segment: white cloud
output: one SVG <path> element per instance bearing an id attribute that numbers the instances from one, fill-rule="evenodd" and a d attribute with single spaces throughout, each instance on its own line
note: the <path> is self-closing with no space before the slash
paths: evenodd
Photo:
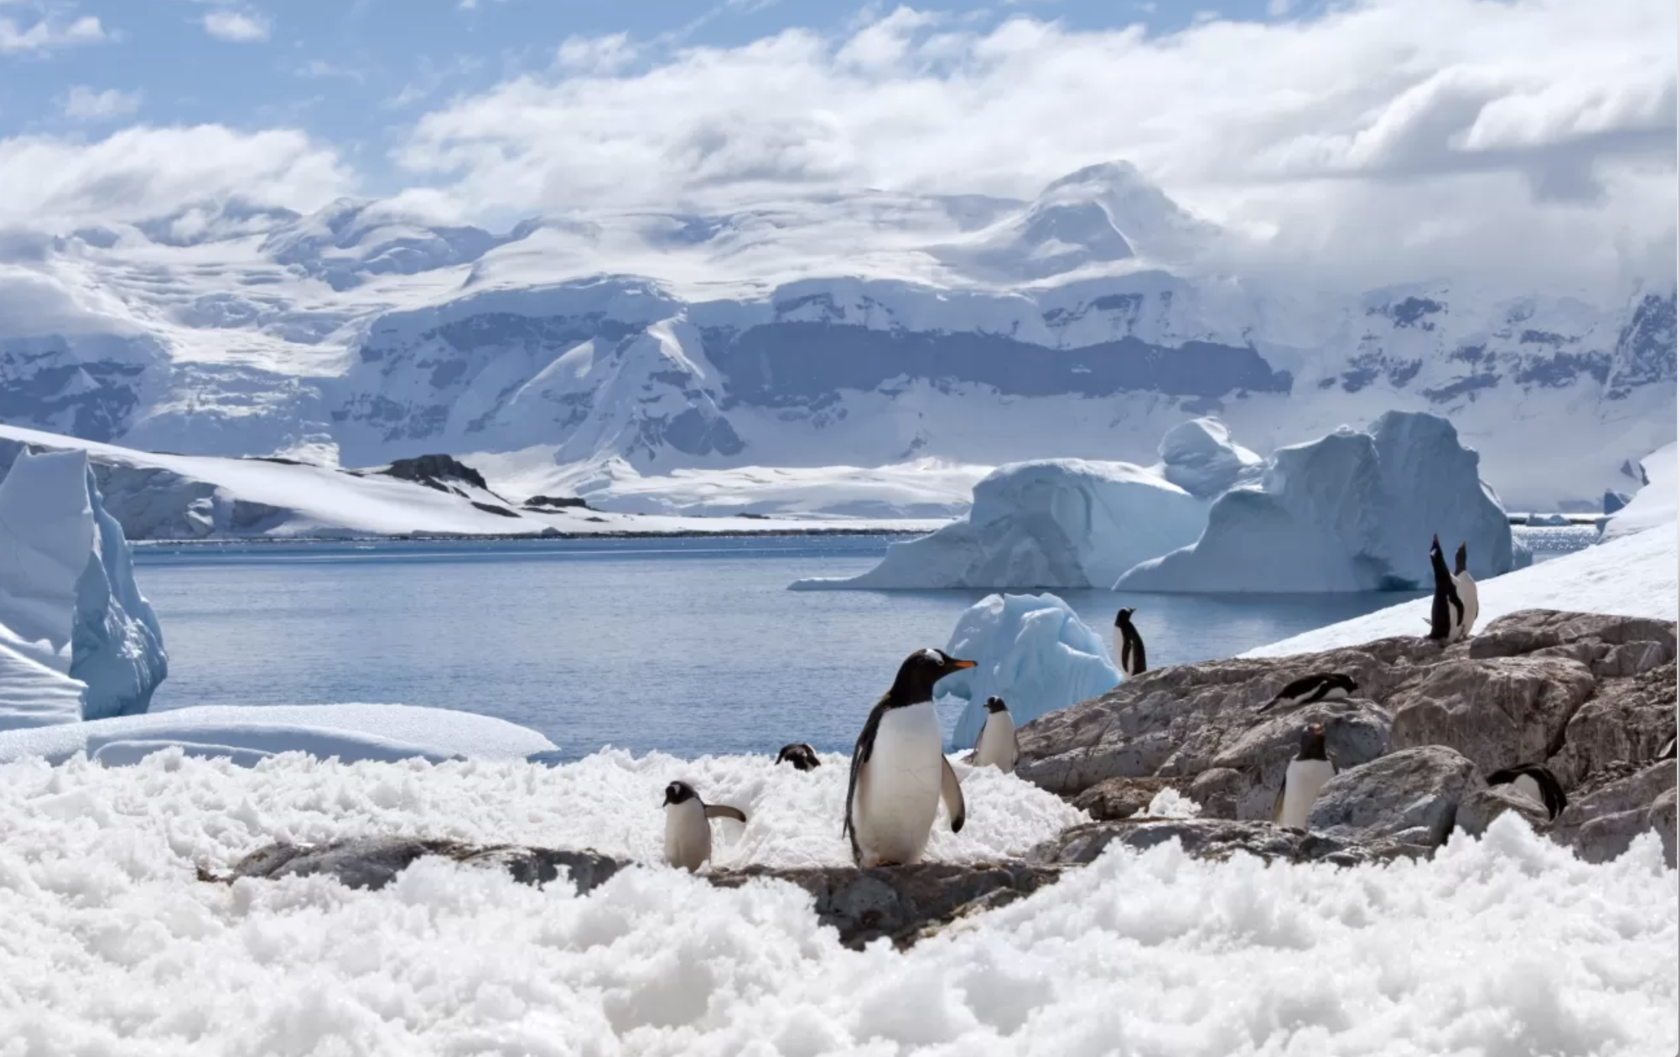
<path id="1" fill-rule="evenodd" d="M 64 115 L 73 119 L 94 121 L 111 119 L 131 115 L 139 109 L 142 96 L 139 91 L 126 92 L 115 89 L 97 91 L 87 86 L 77 85 L 71 87 L 64 97 L 61 104 Z"/>
<path id="2" fill-rule="evenodd" d="M 217 39 L 230 42 L 243 43 L 262 41 L 269 37 L 271 26 L 269 18 L 255 12 L 245 13 L 228 10 L 215 10 L 204 14 L 202 24 L 207 34 Z"/>
<path id="3" fill-rule="evenodd" d="M 0 53 L 16 53 L 27 52 L 44 53 L 67 46 L 100 42 L 112 39 L 97 16 L 81 16 L 69 21 L 58 20 L 49 11 L 25 28 L 12 18 L 0 18 Z"/>
<path id="4" fill-rule="evenodd" d="M 556 55 L 557 63 L 566 70 L 602 74 L 608 74 L 620 69 L 634 61 L 638 51 L 624 32 L 610 35 L 589 38 L 570 36 L 559 46 Z"/>

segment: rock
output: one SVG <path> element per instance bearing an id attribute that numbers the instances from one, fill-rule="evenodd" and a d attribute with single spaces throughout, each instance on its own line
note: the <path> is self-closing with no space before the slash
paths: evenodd
<path id="1" fill-rule="evenodd" d="M 1653 829 L 1659 834 L 1668 866 L 1676 866 L 1676 762 L 1668 759 L 1591 788 L 1575 796 L 1553 824 L 1550 835 L 1555 840 L 1572 849 L 1579 858 L 1592 864 L 1610 861 L 1626 851 L 1636 836 Z"/>
<path id="2" fill-rule="evenodd" d="M 387 466 L 374 472 L 384 475 L 415 482 L 440 491 L 453 491 L 446 482 L 459 481 L 482 490 L 488 490 L 488 486 L 482 475 L 477 471 L 446 454 L 427 454 L 415 458 L 399 459 Z"/>
<path id="3" fill-rule="evenodd" d="M 1606 680 L 1596 696 L 1579 708 L 1565 729 L 1562 748 L 1546 762 L 1566 790 L 1580 784 L 1589 774 L 1621 761 L 1653 761 L 1667 741 L 1676 735 L 1676 665 L 1672 662 L 1629 679 Z"/>
<path id="4" fill-rule="evenodd" d="M 1071 801 L 1074 806 L 1099 821 L 1126 819 L 1147 808 L 1154 797 L 1162 789 L 1172 786 L 1175 780 L 1166 778 L 1113 778 L 1100 782 L 1081 793 Z"/>
<path id="5" fill-rule="evenodd" d="M 1506 785 L 1476 789 L 1461 801 L 1457 810 L 1455 825 L 1473 836 L 1481 836 L 1493 819 L 1510 811 L 1519 815 L 1538 831 L 1544 831 L 1550 826 L 1551 821 L 1544 807 Z"/>
<path id="6" fill-rule="evenodd" d="M 1295 862 L 1322 861 L 1343 865 L 1385 860 L 1422 850 L 1381 841 L 1366 845 L 1328 835 L 1281 828 L 1265 822 L 1199 818 L 1195 819 L 1154 819 L 1100 822 L 1071 827 L 1056 838 L 1039 845 L 1027 854 L 1030 862 L 1065 865 L 1089 864 L 1115 843 L 1141 851 L 1177 838 L 1187 854 L 1199 858 L 1223 860 L 1241 851 L 1267 859 Z"/>
<path id="7" fill-rule="evenodd" d="M 380 890 L 420 857 L 431 855 L 453 859 L 458 862 L 501 866 L 524 884 L 542 884 L 557 879 L 563 867 L 580 893 L 587 892 L 624 867 L 627 863 L 589 851 L 559 851 L 508 846 L 475 847 L 457 842 L 403 837 L 373 837 L 337 841 L 314 846 L 279 843 L 252 852 L 233 866 L 230 874 L 218 880 L 230 881 L 245 877 L 276 879 L 291 876 L 332 875 L 347 887 Z"/>
<path id="8" fill-rule="evenodd" d="M 1444 745 L 1398 750 L 1364 765 L 1338 773 L 1322 788 L 1308 818 L 1308 830 L 1345 840 L 1367 842 L 1385 839 L 1431 848 L 1443 843 L 1453 828 L 1459 803 L 1483 783 L 1474 762 Z"/>
<path id="9" fill-rule="evenodd" d="M 1546 610 L 1523 610 L 1498 619 L 1470 641 L 1468 655 L 1473 659 L 1534 654 L 1557 647 L 1578 646 L 1573 656 L 1594 669 L 1595 676 L 1635 675 L 1676 659 L 1675 623 L 1640 618 Z M 1614 647 L 1637 646 L 1624 657 Z"/>
<path id="10" fill-rule="evenodd" d="M 1556 657 L 1503 657 L 1480 660 L 1454 660 L 1437 665 L 1427 676 L 1393 695 L 1387 703 L 1394 714 L 1391 743 L 1397 749 L 1436 745 L 1449 746 L 1473 761 L 1483 774 L 1518 763 L 1545 760 L 1562 741 L 1565 725 L 1596 688 L 1592 673 L 1583 663 Z"/>
<path id="11" fill-rule="evenodd" d="M 1320 702 L 1282 712 L 1268 712 L 1259 722 L 1228 743 L 1213 760 L 1211 769 L 1202 774 L 1230 771 L 1240 776 L 1237 783 L 1221 778 L 1221 788 L 1230 788 L 1233 797 L 1228 812 L 1220 811 L 1221 817 L 1271 821 L 1276 794 L 1290 762 L 1299 750 L 1302 728 L 1315 722 L 1324 724 L 1327 754 L 1344 770 L 1377 758 L 1389 750 L 1391 720 L 1387 712 L 1370 702 L 1354 699 Z"/>

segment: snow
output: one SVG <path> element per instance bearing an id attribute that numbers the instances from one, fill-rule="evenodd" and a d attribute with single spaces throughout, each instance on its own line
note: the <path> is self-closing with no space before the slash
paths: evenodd
<path id="1" fill-rule="evenodd" d="M 84 452 L 22 453 L 0 481 L 0 652 L 0 669 L 9 676 L 0 687 L 0 730 L 145 711 L 168 666 L 156 617 L 134 582 L 131 557 L 121 530 L 103 509 Z"/>
<path id="2" fill-rule="evenodd" d="M 1639 461 L 1648 483 L 1637 491 L 1629 502 L 1609 518 L 1600 538 L 1609 540 L 1660 526 L 1673 526 L 1677 520 L 1677 491 L 1680 487 L 1680 477 L 1677 473 L 1676 443 L 1669 443 Z"/>
<path id="3" fill-rule="evenodd" d="M 1609 865 L 1587 866 L 1505 815 L 1480 840 L 1456 839 L 1430 861 L 1361 866 L 1190 860 L 1173 842 L 1139 853 L 1118 847 L 1031 897 L 970 918 L 900 954 L 885 943 L 849 952 L 815 918 L 806 892 L 768 879 L 725 890 L 663 865 L 627 870 L 584 897 L 563 884 L 523 887 L 496 870 L 421 859 L 383 891 L 350 890 L 323 876 L 221 886 L 194 881 L 196 866 L 216 869 L 275 838 L 316 841 L 353 833 L 403 833 L 488 842 L 531 842 L 657 857 L 660 791 L 673 772 L 692 774 L 703 797 L 744 807 L 750 822 L 713 824 L 724 863 L 840 861 L 841 767 L 778 774 L 768 758 L 683 761 L 605 753 L 554 771 L 522 763 L 323 763 L 291 756 L 249 767 L 161 755 L 129 768 L 29 763 L 0 767 L 1 972 L 11 1013 L 7 1036 L 19 1053 L 416 1054 L 1052 1054 L 1081 1057 L 1130 1051 L 1163 1055 L 1573 1053 L 1628 1057 L 1675 1051 L 1679 898 L 1654 834 Z M 1022 846 L 1062 825 L 1072 809 L 998 771 L 965 774 L 971 820 L 961 836 L 935 831 L 936 857 Z"/>
<path id="4" fill-rule="evenodd" d="M 1680 556 L 1677 551 L 1675 524 L 1619 538 L 1491 579 L 1478 579 L 1479 629 L 1484 629 L 1501 616 L 1521 610 L 1535 608 L 1602 613 L 1674 621 L 1680 617 L 1680 587 L 1676 587 Z M 1422 598 L 1308 632 L 1249 651 L 1244 657 L 1280 656 L 1321 651 L 1397 635 L 1418 636 L 1426 633 L 1431 599 Z"/>
<path id="5" fill-rule="evenodd" d="M 1163 477 L 1198 498 L 1211 499 L 1237 485 L 1259 478 L 1266 462 L 1255 453 L 1235 443 L 1225 425 L 1215 418 L 1203 417 L 1180 424 L 1163 435 L 1158 449 Z"/>
<path id="6" fill-rule="evenodd" d="M 903 589 L 970 588 L 1105 588 L 1132 565 L 1194 540 L 1202 528 L 1206 507 L 1187 492 L 1135 464 L 1054 459 L 1005 464 L 975 483 L 969 516 L 922 538 L 892 544 L 878 567 L 851 579 L 824 578 L 796 581 L 795 589 L 850 588 Z"/>
<path id="7" fill-rule="evenodd" d="M 451 709 L 386 704 L 337 704 L 280 706 L 202 706 L 22 730 L 0 731 L 0 763 L 36 756 L 57 763 L 82 752 L 109 765 L 128 764 L 159 750 L 175 747 L 192 756 L 230 756 L 243 766 L 280 753 L 304 752 L 322 759 L 335 756 L 347 762 L 367 760 L 393 761 L 414 757 L 436 761 L 457 756 L 493 760 L 521 759 L 558 748 L 538 732 L 500 719 Z"/>
<path id="8" fill-rule="evenodd" d="M 1450 421 L 1423 413 L 1387 412 L 1366 433 L 1344 427 L 1316 441 L 1278 449 L 1269 460 L 1259 489 L 1239 489 L 1220 496 L 1210 509 L 1206 531 L 1193 545 L 1141 564 L 1121 577 L 1114 588 L 1127 591 L 1278 592 L 1336 592 L 1423 588 L 1433 583 L 1428 558 L 1430 538 L 1437 533 L 1447 554 L 1462 540 L 1468 543 L 1469 568 L 1478 581 L 1510 571 L 1517 560 L 1506 514 L 1477 476 L 1478 454 L 1462 445 Z"/>
<path id="9" fill-rule="evenodd" d="M 1039 595 L 991 594 L 962 613 L 945 649 L 949 655 L 975 661 L 977 666 L 948 675 L 937 683 L 937 693 L 967 702 L 954 730 L 951 743 L 958 749 L 973 748 L 985 723 L 985 700 L 996 695 L 1004 700 L 1017 727 L 1048 712 L 1103 694 L 1121 682 L 1120 672 L 1107 656 L 1102 637 L 1087 626 L 1063 600 L 1049 593 Z"/>

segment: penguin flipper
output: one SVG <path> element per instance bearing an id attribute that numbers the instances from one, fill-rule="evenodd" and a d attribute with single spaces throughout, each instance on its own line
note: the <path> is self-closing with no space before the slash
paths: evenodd
<path id="1" fill-rule="evenodd" d="M 717 818 L 727 818 L 736 820 L 744 824 L 748 821 L 745 814 L 735 807 L 724 805 L 706 805 L 705 814 L 708 819 Z"/>
<path id="2" fill-rule="evenodd" d="M 864 778 L 863 769 L 872 754 L 875 737 L 886 708 L 886 701 L 884 697 L 872 709 L 855 744 L 850 767 L 844 814 L 842 836 L 850 838 L 854 861 L 862 854 L 856 839 L 853 815 L 855 802 Z"/>
<path id="3" fill-rule="evenodd" d="M 1274 801 L 1272 816 L 1273 824 L 1281 824 L 1287 785 L 1287 771 L 1284 777 L 1279 783 Z"/>
<path id="4" fill-rule="evenodd" d="M 959 781 L 948 760 L 941 754 L 941 797 L 951 821 L 951 829 L 953 833 L 960 832 L 966 820 L 966 808 Z"/>

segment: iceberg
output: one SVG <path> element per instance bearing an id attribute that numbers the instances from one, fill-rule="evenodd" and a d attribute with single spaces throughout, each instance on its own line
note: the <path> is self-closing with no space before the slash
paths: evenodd
<path id="1" fill-rule="evenodd" d="M 1134 564 L 1194 541 L 1202 529 L 1207 506 L 1179 486 L 1142 467 L 1127 463 L 1055 459 L 1006 464 L 976 482 L 969 516 L 922 537 L 892 544 L 878 567 L 850 579 L 826 578 L 795 581 L 793 589 L 1105 588 Z"/>
<path id="2" fill-rule="evenodd" d="M 0 714 L 0 728 L 63 723 L 144 712 L 167 671 L 167 658 L 155 614 L 134 582 L 131 553 L 119 525 L 104 509 L 85 451 L 21 453 L 0 483 L 0 646 L 9 655 L 0 667 L 36 688 L 31 692 L 8 678 L 7 706 Z"/>
<path id="3" fill-rule="evenodd" d="M 959 750 L 973 747 L 985 722 L 985 701 L 993 695 L 1004 699 L 1017 727 L 1044 714 L 1102 694 L 1121 683 L 1121 675 L 1107 655 L 1102 637 L 1085 624 L 1063 600 L 1049 593 L 1037 595 L 992 594 L 962 613 L 945 649 L 950 655 L 976 661 L 978 666 L 947 676 L 938 683 L 939 692 L 968 702 L 953 732 L 953 746 Z"/>
<path id="4" fill-rule="evenodd" d="M 1677 519 L 1677 488 L 1680 484 L 1675 443 L 1671 443 L 1640 459 L 1640 467 L 1647 483 L 1637 490 L 1628 502 L 1609 517 L 1601 533 L 1600 542 L 1606 541 L 1657 527 L 1673 526 Z"/>
<path id="5" fill-rule="evenodd" d="M 1201 417 L 1181 424 L 1164 434 L 1158 448 L 1162 474 L 1167 481 L 1178 486 L 1197 498 L 1210 499 L 1241 484 L 1257 481 L 1264 471 L 1265 461 L 1261 456 L 1233 442 L 1226 426 L 1215 418 Z"/>
<path id="6" fill-rule="evenodd" d="M 1470 572 L 1481 581 L 1525 564 L 1514 545 L 1508 518 L 1491 489 L 1478 479 L 1479 454 L 1461 444 L 1452 423 L 1436 415 L 1389 411 L 1363 433 L 1345 426 L 1317 441 L 1278 449 L 1268 462 L 1259 488 L 1229 491 L 1212 503 L 1205 532 L 1194 544 L 1139 564 L 1119 578 L 1115 590 L 1181 592 L 1338 592 L 1423 589 L 1431 583 L 1427 543 L 1436 533 L 1450 550 L 1460 541 L 1468 543 Z"/>

